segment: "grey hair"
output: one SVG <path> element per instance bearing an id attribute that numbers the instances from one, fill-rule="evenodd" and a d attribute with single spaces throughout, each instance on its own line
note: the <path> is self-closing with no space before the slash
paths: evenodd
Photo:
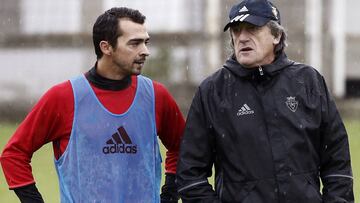
<path id="1" fill-rule="evenodd" d="M 280 34 L 281 36 L 279 43 L 275 46 L 274 51 L 275 55 L 277 56 L 282 53 L 287 45 L 287 34 L 285 28 L 276 21 L 272 20 L 270 20 L 265 26 L 269 27 L 270 30 L 272 35 L 277 38 Z M 230 45 L 231 55 L 233 55 L 235 54 L 234 43 L 231 33 L 231 29 L 229 29 L 230 31 Z"/>
<path id="2" fill-rule="evenodd" d="M 279 43 L 275 46 L 274 51 L 275 55 L 277 55 L 283 52 L 285 48 L 286 46 L 287 48 L 287 34 L 284 27 L 282 26 L 277 22 L 273 20 L 271 20 L 265 25 L 268 26 L 270 30 L 272 35 L 277 38 L 278 37 L 281 35 L 281 37 Z"/>

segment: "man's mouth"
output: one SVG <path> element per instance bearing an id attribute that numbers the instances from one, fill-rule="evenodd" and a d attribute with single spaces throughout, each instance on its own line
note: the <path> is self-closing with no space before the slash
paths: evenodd
<path id="1" fill-rule="evenodd" d="M 133 62 L 136 64 L 143 65 L 145 62 L 145 60 L 137 60 Z"/>
<path id="2" fill-rule="evenodd" d="M 240 49 L 240 52 L 246 52 L 254 50 L 250 47 L 244 47 Z"/>

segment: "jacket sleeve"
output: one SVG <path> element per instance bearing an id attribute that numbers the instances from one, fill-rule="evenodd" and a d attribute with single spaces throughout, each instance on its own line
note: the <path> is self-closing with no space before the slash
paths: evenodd
<path id="1" fill-rule="evenodd" d="M 321 159 L 320 174 L 323 185 L 323 202 L 327 203 L 338 202 L 354 202 L 353 187 L 353 182 L 349 148 L 348 137 L 344 125 L 336 107 L 335 103 L 326 86 L 324 79 L 322 77 L 322 84 L 324 93 L 321 99 L 322 101 L 322 115 L 323 119 L 321 129 L 322 144 L 321 149 Z"/>
<path id="2" fill-rule="evenodd" d="M 14 189 L 14 191 L 18 197 L 21 203 L 44 203 L 44 201 L 42 197 L 34 183 L 23 187 L 17 188 Z"/>
<path id="3" fill-rule="evenodd" d="M 212 128 L 205 110 L 203 103 L 200 88 L 196 94 L 193 100 L 188 114 L 183 137 L 180 147 L 180 153 L 177 170 L 177 182 L 179 195 L 184 203 L 189 202 L 219 202 L 216 194 L 212 187 L 208 182 L 208 177 L 211 177 L 212 166 L 214 162 L 214 139 L 212 135 Z"/>

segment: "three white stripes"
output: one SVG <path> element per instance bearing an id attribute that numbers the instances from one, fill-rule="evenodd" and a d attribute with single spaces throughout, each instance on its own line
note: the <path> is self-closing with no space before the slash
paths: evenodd
<path id="1" fill-rule="evenodd" d="M 232 18 L 231 23 L 235 21 L 236 22 L 237 21 L 241 21 L 241 22 L 245 20 L 250 14 L 243 14 L 239 16 L 236 16 L 233 20 Z"/>
<path id="2" fill-rule="evenodd" d="M 250 14 L 243 14 L 239 16 L 237 16 L 231 20 L 231 23 L 235 21 L 239 21 L 240 20 L 241 22 L 245 20 Z M 239 11 L 240 12 L 247 12 L 248 10 L 246 6 L 242 7 Z"/>
<path id="3" fill-rule="evenodd" d="M 241 109 L 241 110 L 246 111 L 247 110 L 251 110 L 250 107 L 246 104 L 244 104 L 242 108 Z"/>

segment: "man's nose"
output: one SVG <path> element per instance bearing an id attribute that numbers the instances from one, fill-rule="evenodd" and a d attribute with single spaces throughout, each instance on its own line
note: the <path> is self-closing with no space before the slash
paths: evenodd
<path id="1" fill-rule="evenodd" d="M 243 28 L 243 30 L 242 28 L 239 32 L 239 39 L 241 42 L 245 42 L 249 40 L 249 32 L 248 30 Z"/>
<path id="2" fill-rule="evenodd" d="M 144 43 L 142 46 L 140 55 L 147 56 L 151 55 L 150 54 L 149 50 L 146 44 Z"/>

